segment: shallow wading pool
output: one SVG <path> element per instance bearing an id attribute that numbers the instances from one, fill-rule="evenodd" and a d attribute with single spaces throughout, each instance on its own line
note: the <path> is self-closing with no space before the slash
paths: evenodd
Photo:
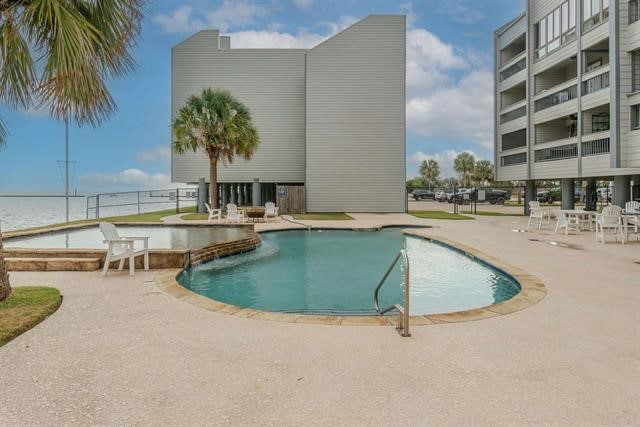
<path id="1" fill-rule="evenodd" d="M 482 307 L 509 299 L 519 292 L 520 286 L 511 276 L 447 246 L 404 234 L 399 227 L 379 231 L 299 230 L 263 233 L 261 246 L 254 251 L 215 260 L 185 270 L 176 278 L 181 285 L 194 292 L 228 304 L 268 311 L 364 315 L 373 313 L 373 291 L 393 258 L 401 248 L 406 247 L 410 258 L 411 315 L 453 312 Z M 380 304 L 385 306 L 402 301 L 402 271 L 398 264 L 380 293 Z"/>

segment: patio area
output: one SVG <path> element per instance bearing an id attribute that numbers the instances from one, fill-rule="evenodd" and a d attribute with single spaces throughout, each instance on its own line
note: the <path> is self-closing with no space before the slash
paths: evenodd
<path id="1" fill-rule="evenodd" d="M 375 425 L 386 422 L 444 424 L 552 424 L 556 425 L 635 424 L 640 417 L 640 309 L 640 243 L 633 240 L 624 245 L 596 243 L 593 233 L 553 234 L 553 228 L 526 232 L 527 217 L 477 217 L 472 221 L 425 220 L 404 214 L 350 214 L 354 221 L 303 221 L 316 227 L 370 227 L 395 224 L 432 226 L 428 233 L 471 246 L 540 277 L 548 290 L 547 297 L 536 305 L 515 313 L 479 321 L 412 327 L 412 338 L 400 338 L 391 327 L 335 326 L 277 322 L 233 316 L 207 311 L 164 294 L 153 282 L 156 272 L 137 271 L 135 277 L 115 272 L 104 278 L 95 272 L 16 272 L 11 275 L 14 286 L 33 284 L 58 287 L 64 296 L 62 307 L 47 320 L 0 349 L 0 390 L 0 419 L 3 424 L 158 424 Z M 256 224 L 256 231 L 303 226 L 283 221 Z"/>

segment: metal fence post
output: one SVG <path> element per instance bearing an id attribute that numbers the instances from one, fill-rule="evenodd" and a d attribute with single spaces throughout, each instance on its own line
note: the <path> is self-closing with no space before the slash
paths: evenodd
<path id="1" fill-rule="evenodd" d="M 96 214 L 96 219 L 98 219 L 100 217 L 99 204 L 100 195 L 98 193 L 96 196 L 96 208 L 95 210 Z"/>
<path id="2" fill-rule="evenodd" d="M 138 214 L 139 216 L 141 212 L 140 209 L 140 191 L 138 191 L 137 194 L 137 208 Z"/>
<path id="3" fill-rule="evenodd" d="M 86 219 L 89 219 L 89 196 L 86 196 Z"/>
<path id="4" fill-rule="evenodd" d="M 176 191 L 176 214 L 178 214 L 180 213 L 179 208 L 179 188 L 177 188 Z"/>

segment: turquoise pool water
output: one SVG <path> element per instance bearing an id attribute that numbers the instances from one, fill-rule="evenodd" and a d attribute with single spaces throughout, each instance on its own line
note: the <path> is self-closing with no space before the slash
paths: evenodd
<path id="1" fill-rule="evenodd" d="M 373 314 L 373 291 L 393 258 L 401 248 L 406 247 L 410 258 L 411 314 L 429 314 L 450 312 L 481 307 L 511 298 L 520 291 L 519 285 L 512 278 L 449 247 L 406 235 L 396 228 L 377 231 L 343 231 L 339 230 L 285 231 L 262 234 L 263 244 L 255 251 L 212 261 L 184 271 L 178 277 L 178 283 L 192 291 L 225 303 L 264 310 L 311 313 Z M 402 301 L 402 272 L 398 264 L 379 294 L 382 307 Z"/>

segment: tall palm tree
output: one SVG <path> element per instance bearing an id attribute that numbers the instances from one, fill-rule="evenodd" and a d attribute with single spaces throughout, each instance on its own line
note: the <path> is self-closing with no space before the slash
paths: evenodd
<path id="1" fill-rule="evenodd" d="M 237 155 L 247 160 L 251 159 L 257 149 L 260 142 L 258 132 L 252 121 L 251 115 L 248 108 L 227 91 L 208 88 L 203 90 L 201 94 L 189 97 L 174 119 L 173 128 L 175 139 L 173 143 L 173 148 L 176 153 L 183 154 L 190 150 L 195 152 L 199 149 L 205 152 L 209 157 L 210 169 L 210 206 L 218 208 L 217 185 L 217 167 L 220 160 L 226 165 L 232 163 Z"/>
<path id="2" fill-rule="evenodd" d="M 440 170 L 439 165 L 437 161 L 433 159 L 423 160 L 420 166 L 420 173 L 423 177 L 430 187 L 432 187 L 438 179 L 440 174 Z"/>
<path id="3" fill-rule="evenodd" d="M 80 126 L 87 124 L 96 126 L 109 117 L 117 108 L 105 84 L 109 79 L 124 76 L 136 67 L 130 50 L 140 30 L 143 0 L 108 0 L 92 1 L 70 0 L 0 0 L 0 103 L 14 109 L 26 110 L 33 107 L 47 109 L 52 117 L 61 120 L 73 120 Z M 0 302 L 12 292 L 6 271 L 3 251 L 0 243 Z M 0 146 L 7 143 L 8 132 L 5 123 L 0 120 Z"/>
<path id="4" fill-rule="evenodd" d="M 470 185 L 472 175 L 474 171 L 475 163 L 475 157 L 471 153 L 467 152 L 461 152 L 454 160 L 454 170 L 459 174 L 462 185 L 466 187 Z"/>
<path id="5" fill-rule="evenodd" d="M 473 174 L 475 179 L 478 184 L 484 184 L 489 181 L 493 180 L 493 165 L 490 161 L 486 160 L 478 160 L 475 165 Z"/>

